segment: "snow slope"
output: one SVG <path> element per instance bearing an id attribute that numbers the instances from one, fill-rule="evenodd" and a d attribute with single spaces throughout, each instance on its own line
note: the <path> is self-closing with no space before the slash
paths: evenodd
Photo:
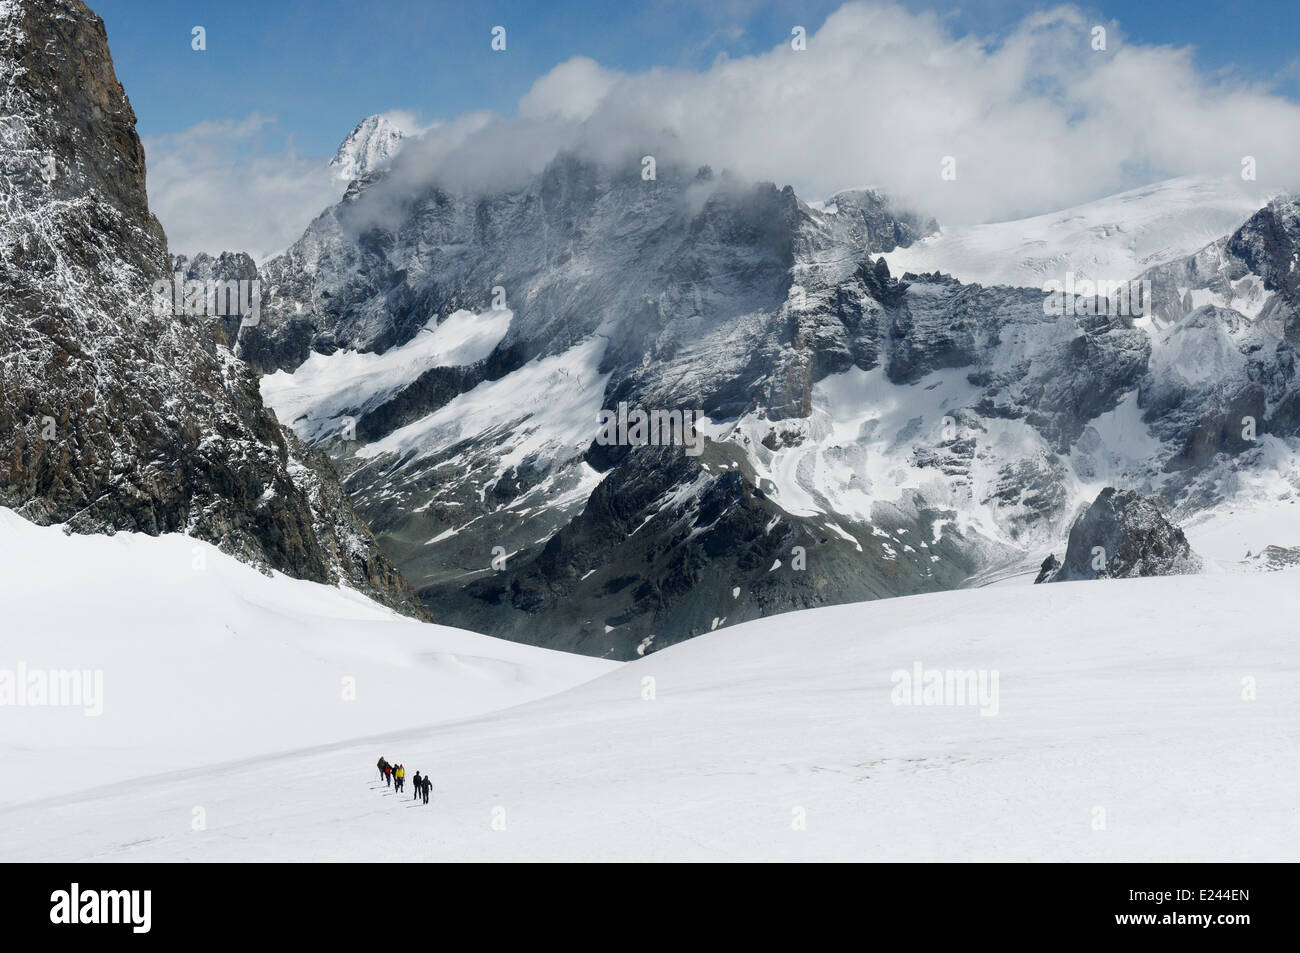
<path id="1" fill-rule="evenodd" d="M 0 669 L 102 671 L 102 715 L 86 715 L 81 707 L 0 706 L 0 804 L 80 789 L 166 770 L 188 769 L 475 714 L 544 696 L 609 670 L 612 664 L 506 642 L 465 631 L 411 621 L 351 591 L 259 572 L 208 545 L 180 535 L 66 536 L 56 528 L 38 528 L 0 507 L 0 600 L 4 621 Z M 344 679 L 353 679 L 355 701 L 344 701 Z"/>
<path id="2" fill-rule="evenodd" d="M 1193 549 L 1206 560 L 1208 571 L 1237 572 L 1250 570 L 1248 558 L 1270 546 L 1292 548 L 1300 547 L 1300 508 L 1294 494 L 1274 491 L 1279 481 L 1267 481 L 1268 471 L 1263 471 L 1236 496 L 1232 503 L 1197 515 L 1182 527 Z"/>
<path id="3" fill-rule="evenodd" d="M 884 255 L 893 274 L 941 271 L 966 282 L 1041 288 L 1047 279 L 1065 280 L 1065 272 L 1072 271 L 1079 279 L 1127 281 L 1150 267 L 1191 254 L 1237 228 L 1270 198 L 1240 182 L 1206 177 L 1183 177 L 1132 190 L 1079 206 L 1026 219 L 975 226 L 944 228 L 940 234 Z"/>
<path id="4" fill-rule="evenodd" d="M 356 451 L 359 458 L 370 459 L 386 454 L 399 454 L 404 461 L 443 450 L 468 438 L 485 434 L 513 436 L 513 441 L 499 453 L 498 471 L 538 455 L 567 464 L 590 444 L 609 375 L 600 369 L 607 342 L 596 335 L 563 353 L 534 360 L 500 380 L 486 381 L 423 417 Z"/>
<path id="5" fill-rule="evenodd" d="M 596 680 L 509 711 L 239 763 L 176 771 L 64 796 L 58 791 L 0 811 L 0 840 L 6 859 L 86 860 L 827 859 L 1296 860 L 1299 840 L 1296 706 L 1300 701 L 1300 640 L 1293 623 L 1300 608 L 1300 575 L 1284 571 L 956 591 L 804 611 L 719 630 L 619 667 Z M 998 674 L 996 706 L 906 706 L 892 703 L 895 672 L 915 665 Z M 376 783 L 373 764 L 380 754 L 434 774 L 436 794 L 429 807 L 400 799 Z M 206 828 L 193 830 L 194 808 L 203 807 Z"/>
<path id="6" fill-rule="evenodd" d="M 488 357 L 510 327 L 512 312 L 503 308 L 478 315 L 461 310 L 440 321 L 432 317 L 414 338 L 381 354 L 344 349 L 328 355 L 315 352 L 292 373 L 282 370 L 262 377 L 261 390 L 264 401 L 305 440 L 312 441 L 338 430 L 340 419 L 347 415 L 356 418 L 401 390 L 432 368 L 469 365 Z"/>

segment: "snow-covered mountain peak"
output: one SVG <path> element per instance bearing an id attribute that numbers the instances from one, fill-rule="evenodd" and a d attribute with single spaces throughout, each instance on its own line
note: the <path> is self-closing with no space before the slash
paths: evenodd
<path id="1" fill-rule="evenodd" d="M 339 180 L 350 181 L 376 168 L 391 159 L 401 148 L 404 138 L 403 131 L 383 115 L 372 115 L 363 120 L 353 129 L 342 143 L 329 163 Z"/>
<path id="2" fill-rule="evenodd" d="M 1188 176 L 1167 180 L 1047 214 L 1017 220 L 973 226 L 944 227 L 941 233 L 886 255 L 892 273 L 941 271 L 967 283 L 1041 288 L 1046 279 L 1063 280 L 1067 271 L 1080 279 L 1129 280 L 1145 270 L 1190 255 L 1237 228 L 1271 197 L 1229 178 Z"/>

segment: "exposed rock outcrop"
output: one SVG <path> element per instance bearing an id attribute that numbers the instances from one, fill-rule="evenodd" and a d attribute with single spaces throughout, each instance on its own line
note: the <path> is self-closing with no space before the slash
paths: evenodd
<path id="1" fill-rule="evenodd" d="M 1194 573 L 1203 568 L 1200 559 L 1193 552 L 1183 532 L 1166 520 L 1154 502 L 1132 491 L 1120 491 L 1108 486 L 1098 496 L 1092 505 L 1076 519 L 1071 529 L 1064 559 L 1057 569 L 1054 555 L 1045 560 L 1036 583 L 1111 578 L 1123 578 Z"/>

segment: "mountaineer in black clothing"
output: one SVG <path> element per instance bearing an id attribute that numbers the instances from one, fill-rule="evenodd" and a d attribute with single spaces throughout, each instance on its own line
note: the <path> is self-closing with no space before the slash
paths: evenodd
<path id="1" fill-rule="evenodd" d="M 423 780 L 422 785 L 423 803 L 429 803 L 429 796 L 431 791 L 432 785 L 430 778 L 426 775 Z"/>
<path id="2" fill-rule="evenodd" d="M 419 798 L 423 788 L 423 782 L 420 773 L 417 771 L 414 776 L 413 792 L 413 798 L 418 799 Z"/>

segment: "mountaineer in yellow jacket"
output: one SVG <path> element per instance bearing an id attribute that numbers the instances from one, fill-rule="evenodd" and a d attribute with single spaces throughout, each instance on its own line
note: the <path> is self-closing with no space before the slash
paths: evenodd
<path id="1" fill-rule="evenodd" d="M 406 774 L 404 766 L 399 764 L 394 771 L 395 791 L 400 792 L 403 787 Z"/>

